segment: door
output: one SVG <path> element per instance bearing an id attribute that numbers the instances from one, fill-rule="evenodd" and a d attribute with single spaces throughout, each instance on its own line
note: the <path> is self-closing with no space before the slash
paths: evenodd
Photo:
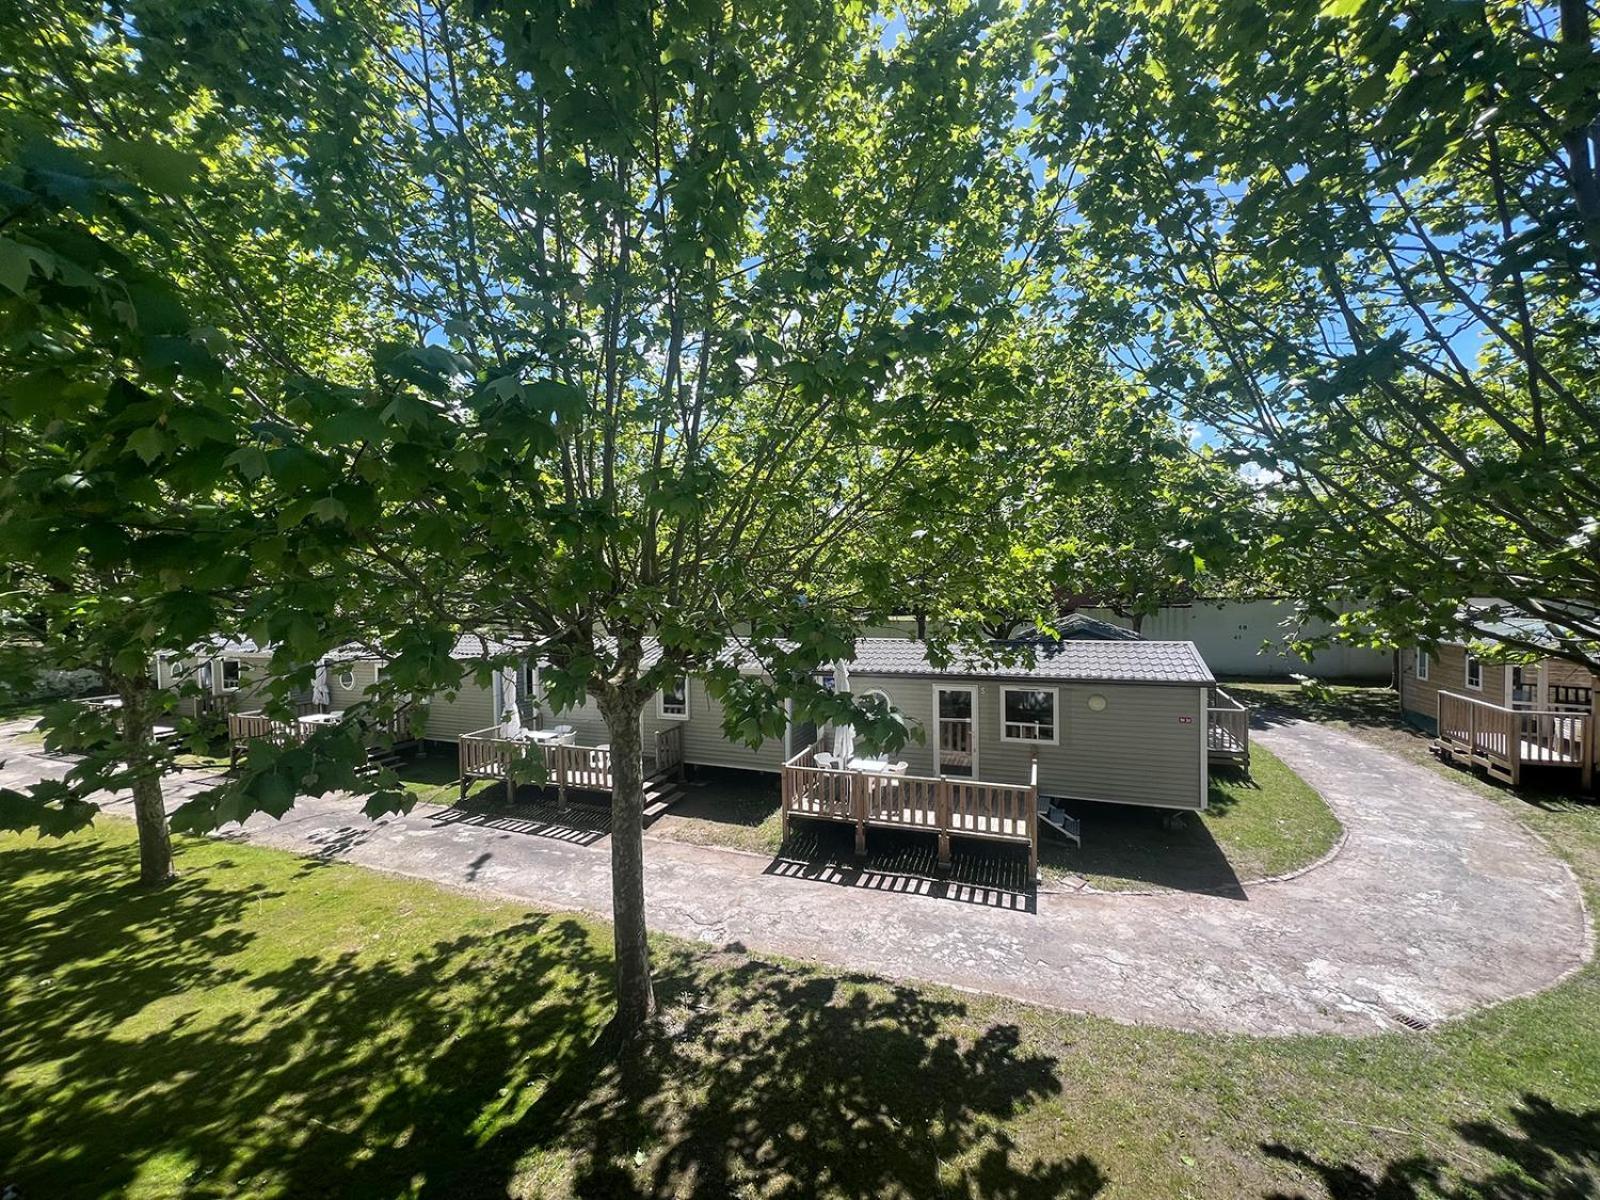
<path id="1" fill-rule="evenodd" d="M 936 765 L 938 774 L 974 778 L 978 776 L 977 693 L 974 686 L 936 684 L 933 689 L 937 724 L 937 752 Z"/>
<path id="2" fill-rule="evenodd" d="M 1538 706 L 1538 673 L 1542 671 L 1542 666 L 1526 669 L 1520 665 L 1512 665 L 1507 667 L 1507 688 L 1508 706 L 1517 709 L 1531 709 Z"/>

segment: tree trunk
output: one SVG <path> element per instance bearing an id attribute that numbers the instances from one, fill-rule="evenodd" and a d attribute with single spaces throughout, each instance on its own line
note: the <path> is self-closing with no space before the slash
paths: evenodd
<path id="1" fill-rule="evenodd" d="M 596 697 L 610 735 L 613 792 L 611 839 L 614 943 L 617 1007 L 611 1028 L 622 1039 L 639 1031 L 654 1013 L 645 910 L 642 831 L 643 805 L 643 769 L 640 725 L 644 702 L 641 696 L 615 691 Z"/>
<path id="2" fill-rule="evenodd" d="M 140 884 L 159 887 L 177 878 L 172 859 L 171 842 L 161 786 L 160 750 L 153 737 L 153 719 L 148 688 L 135 681 L 117 680 L 117 690 L 122 702 L 121 712 L 128 767 L 133 777 L 132 793 L 140 854 Z"/>

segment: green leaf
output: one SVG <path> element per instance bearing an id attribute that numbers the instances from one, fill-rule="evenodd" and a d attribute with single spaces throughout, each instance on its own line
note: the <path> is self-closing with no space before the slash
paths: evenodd
<path id="1" fill-rule="evenodd" d="M 0 237 L 0 285 L 17 295 L 23 295 L 31 272 L 33 257 L 28 250 L 12 239 Z"/>
<path id="2" fill-rule="evenodd" d="M 196 156 L 155 141 L 113 142 L 104 148 L 105 157 L 152 190 L 170 196 L 188 195 L 193 189 L 195 180 L 204 172 L 203 163 Z"/>
<path id="3" fill-rule="evenodd" d="M 151 425 L 138 430 L 128 438 L 128 444 L 147 465 L 152 463 L 166 451 L 167 439 L 161 430 Z"/>
<path id="4" fill-rule="evenodd" d="M 224 466 L 237 469 L 242 477 L 248 481 L 258 480 L 266 474 L 268 467 L 266 455 L 259 447 L 245 446 L 235 451 L 224 460 Z"/>

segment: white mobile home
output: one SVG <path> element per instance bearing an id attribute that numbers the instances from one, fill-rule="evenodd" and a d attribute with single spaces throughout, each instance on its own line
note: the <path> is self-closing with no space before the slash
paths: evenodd
<path id="1" fill-rule="evenodd" d="M 858 697 L 877 692 L 924 735 L 898 753 L 915 775 L 954 776 L 1018 784 L 1027 783 L 1037 760 L 1037 787 L 1043 796 L 1185 809 L 1204 809 L 1207 795 L 1207 715 L 1214 678 L 1192 643 L 1135 640 L 1016 643 L 1001 648 L 1001 657 L 967 655 L 947 666 L 932 665 L 920 643 L 899 639 L 860 640 L 849 673 L 850 691 Z M 1021 652 L 1032 661 L 1002 661 Z"/>

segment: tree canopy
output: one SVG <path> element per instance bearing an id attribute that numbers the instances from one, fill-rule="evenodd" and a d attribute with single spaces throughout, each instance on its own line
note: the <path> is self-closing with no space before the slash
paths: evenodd
<path id="1" fill-rule="evenodd" d="M 1265 7 L 1242 0 L 1198 8 L 1167 3 L 1109 4 L 1069 3 L 1035 112 L 1034 146 L 1055 167 L 1083 267 L 1069 288 L 1079 319 L 1099 322 L 1130 378 L 1211 429 L 1236 461 L 1273 485 L 1278 527 L 1266 548 L 1280 579 L 1317 610 L 1320 597 L 1350 596 L 1359 606 L 1340 626 L 1383 644 L 1475 633 L 1462 601 L 1485 596 L 1547 619 L 1566 636 L 1564 655 L 1600 666 L 1595 464 L 1600 412 L 1594 401 L 1600 213 L 1594 174 L 1600 71 L 1586 6 L 1406 4 L 1335 0 Z"/>

